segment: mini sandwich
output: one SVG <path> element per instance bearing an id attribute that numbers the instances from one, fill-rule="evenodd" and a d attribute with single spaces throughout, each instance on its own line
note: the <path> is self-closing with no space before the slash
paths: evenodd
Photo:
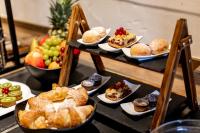
<path id="1" fill-rule="evenodd" d="M 130 45 L 135 41 L 136 37 L 136 35 L 132 33 L 129 32 L 122 27 L 120 27 L 120 28 L 116 30 L 115 35 L 111 37 L 108 39 L 108 43 L 111 47 L 118 48 L 122 48 L 126 47 Z"/>

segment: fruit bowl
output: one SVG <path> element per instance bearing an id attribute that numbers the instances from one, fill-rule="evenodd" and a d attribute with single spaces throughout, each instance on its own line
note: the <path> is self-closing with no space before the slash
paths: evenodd
<path id="1" fill-rule="evenodd" d="M 27 65 L 25 65 L 27 69 L 33 77 L 40 81 L 40 82 L 49 83 L 54 83 L 58 81 L 60 73 L 61 68 L 55 69 L 51 69 L 41 68 L 26 64 Z"/>

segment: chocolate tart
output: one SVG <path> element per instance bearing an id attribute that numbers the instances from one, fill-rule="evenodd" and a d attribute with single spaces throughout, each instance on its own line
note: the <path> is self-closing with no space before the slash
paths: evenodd
<path id="1" fill-rule="evenodd" d="M 94 73 L 96 74 L 94 74 L 88 79 L 94 81 L 94 86 L 97 86 L 101 84 L 102 80 L 102 76 L 98 74 Z"/>
<path id="2" fill-rule="evenodd" d="M 135 111 L 139 112 L 143 112 L 148 110 L 149 108 L 149 101 L 145 98 L 138 98 L 134 100 L 133 103 Z"/>

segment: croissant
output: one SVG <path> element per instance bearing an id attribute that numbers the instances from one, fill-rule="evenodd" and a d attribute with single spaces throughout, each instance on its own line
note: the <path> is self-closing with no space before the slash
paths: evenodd
<path id="1" fill-rule="evenodd" d="M 65 98 L 68 94 L 68 92 L 69 88 L 65 87 L 57 87 L 55 88 L 57 89 L 46 92 L 44 92 L 40 94 L 39 95 L 38 97 L 42 99 L 44 99 L 52 101 L 52 102 L 64 100 Z"/>
<path id="2" fill-rule="evenodd" d="M 29 109 L 34 110 L 44 111 L 47 105 L 52 104 L 52 102 L 48 100 L 39 98 L 40 97 L 33 97 L 28 100 Z"/>
<path id="3" fill-rule="evenodd" d="M 55 111 L 49 111 L 45 112 L 45 116 L 47 120 L 50 127 L 63 128 L 67 128 L 74 127 L 81 124 L 81 123 L 85 122 L 85 121 L 90 114 L 91 114 L 93 110 L 93 106 L 89 105 L 85 105 L 87 106 L 75 107 L 71 107 L 64 109 L 58 110 L 57 112 Z"/>
<path id="4" fill-rule="evenodd" d="M 46 128 L 48 127 L 48 123 L 47 125 L 46 120 L 44 116 L 45 116 L 45 113 L 37 110 L 38 111 L 34 110 L 26 111 L 27 110 L 21 111 L 21 109 L 18 113 L 18 117 L 21 125 L 28 128 L 33 129 L 39 129 Z"/>
<path id="5" fill-rule="evenodd" d="M 88 95 L 86 89 L 82 87 L 81 87 L 77 89 L 69 89 L 68 92 L 68 96 L 66 97 L 67 99 L 72 98 L 75 100 L 77 106 L 81 106 L 86 104 L 88 100 Z"/>

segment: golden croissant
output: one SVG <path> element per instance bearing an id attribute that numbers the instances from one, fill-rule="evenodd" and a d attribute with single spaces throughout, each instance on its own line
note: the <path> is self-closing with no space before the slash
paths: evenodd
<path id="1" fill-rule="evenodd" d="M 94 110 L 93 106 L 89 105 L 86 105 L 86 104 L 88 100 L 88 96 L 87 91 L 83 88 L 76 89 L 72 89 L 65 87 L 58 87 L 54 90 L 53 90 L 46 92 L 40 94 L 36 97 L 31 98 L 28 100 L 29 110 L 24 110 L 23 112 L 21 109 L 18 113 L 19 120 L 21 125 L 28 128 L 33 129 L 54 128 L 68 128 L 77 126 L 84 122 Z"/>

